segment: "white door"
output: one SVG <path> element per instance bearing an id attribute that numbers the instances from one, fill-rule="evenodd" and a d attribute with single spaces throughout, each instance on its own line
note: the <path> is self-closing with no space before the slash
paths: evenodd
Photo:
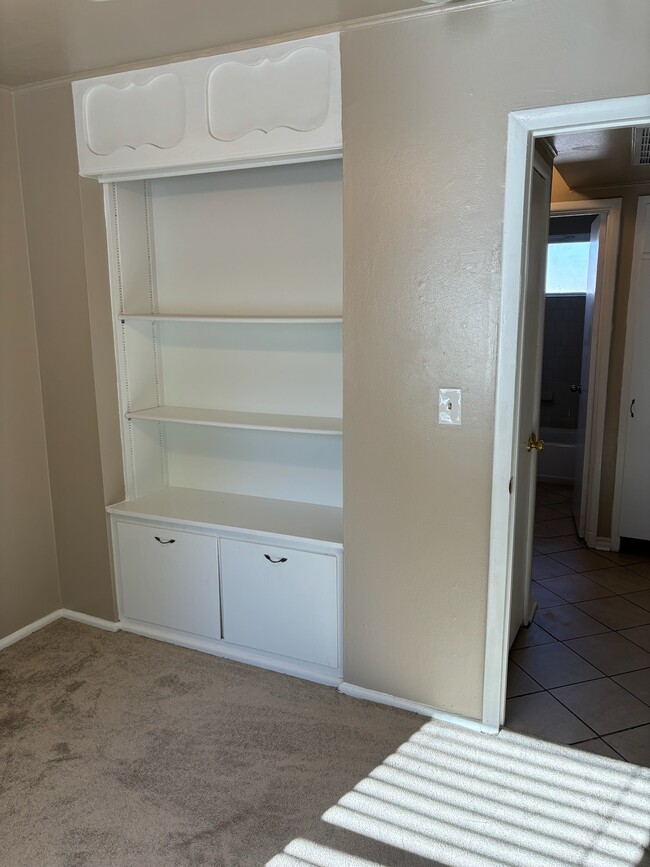
<path id="1" fill-rule="evenodd" d="M 532 175 L 531 200 L 522 314 L 523 318 L 520 353 L 521 365 L 519 376 L 519 415 L 517 425 L 517 448 L 514 460 L 513 485 L 514 509 L 512 593 L 510 619 L 510 644 L 512 644 L 520 626 L 529 623 L 532 615 L 531 596 L 531 576 L 538 449 L 530 442 L 538 439 L 540 410 L 544 317 L 545 281 L 551 182 L 551 170 L 545 163 L 536 159 Z"/>
<path id="2" fill-rule="evenodd" d="M 628 370 L 629 390 L 624 389 L 622 395 L 621 428 L 618 435 L 624 438 L 624 446 L 620 519 L 620 536 L 646 540 L 650 540 L 650 195 L 639 199 L 626 342 L 626 366 Z"/>
<path id="3" fill-rule="evenodd" d="M 581 381 L 576 384 L 580 390 L 576 446 L 576 457 L 573 498 L 573 512 L 578 534 L 581 538 L 585 538 L 587 519 L 587 497 L 589 481 L 588 477 L 590 461 L 591 408 L 589 397 L 592 357 L 591 352 L 595 301 L 599 274 L 600 244 L 602 217 L 598 215 L 591 225 L 589 258 L 586 291 L 581 372 Z"/>

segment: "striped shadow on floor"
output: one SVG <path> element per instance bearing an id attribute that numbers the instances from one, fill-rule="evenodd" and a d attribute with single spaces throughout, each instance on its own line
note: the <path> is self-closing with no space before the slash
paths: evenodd
<path id="1" fill-rule="evenodd" d="M 576 864 L 592 867 L 634 867 L 644 862 L 650 840 L 650 770 L 506 731 L 495 737 L 435 722 L 429 722 L 322 816 L 328 828 L 315 840 L 296 839 L 268 863 L 268 867 L 388 867 L 431 863 L 456 867 L 569 867 Z M 336 846 L 327 838 L 336 828 Z"/>

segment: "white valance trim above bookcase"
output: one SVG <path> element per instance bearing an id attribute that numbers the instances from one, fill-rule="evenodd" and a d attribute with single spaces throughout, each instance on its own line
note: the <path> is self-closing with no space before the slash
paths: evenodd
<path id="1" fill-rule="evenodd" d="M 146 178 L 339 157 L 342 145 L 339 33 L 333 33 L 309 38 L 76 81 L 73 86 L 80 174 L 106 181 Z"/>

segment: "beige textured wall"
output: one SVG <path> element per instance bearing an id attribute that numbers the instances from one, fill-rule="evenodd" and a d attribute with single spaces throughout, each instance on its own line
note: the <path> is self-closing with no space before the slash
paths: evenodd
<path id="1" fill-rule="evenodd" d="M 345 409 L 346 681 L 474 717 L 480 716 L 484 654 L 492 441 L 507 113 L 514 109 L 640 93 L 650 89 L 650 6 L 643 0 L 571 0 L 522 0 L 356 30 L 343 35 L 345 214 Z M 96 187 L 78 186 L 69 89 L 60 86 L 16 95 L 53 495 L 64 605 L 107 617 L 113 612 L 103 503 L 121 486 L 116 473 L 116 416 L 112 416 L 114 372 L 107 359 L 110 325 L 104 304 L 105 255 L 100 237 L 101 207 Z M 438 386 L 463 387 L 463 426 L 451 429 L 436 425 Z"/>
<path id="2" fill-rule="evenodd" d="M 342 42 L 345 198 L 345 609 L 345 679 L 350 682 L 472 717 L 480 716 L 484 657 L 494 403 L 507 114 L 517 109 L 643 93 L 650 90 L 650 5 L 644 0 L 520 0 L 514 3 L 444 13 L 417 20 L 380 25 L 344 34 Z M 437 387 L 463 388 L 463 426 L 454 429 L 437 425 Z"/>
<path id="3" fill-rule="evenodd" d="M 13 109 L 12 94 L 0 89 L 0 392 L 2 402 L 0 421 L 0 639 L 60 607 L 58 578 L 36 339 Z"/>
<path id="4" fill-rule="evenodd" d="M 619 255 L 617 269 L 607 394 L 603 452 L 601 492 L 599 506 L 598 535 L 609 539 L 612 534 L 612 514 L 614 494 L 617 444 L 626 332 L 627 311 L 630 285 L 635 227 L 639 196 L 650 195 L 650 183 L 620 187 L 608 186 L 583 190 L 570 190 L 558 172 L 554 170 L 552 192 L 552 201 L 557 202 L 593 199 L 622 198 Z"/>
<path id="5" fill-rule="evenodd" d="M 107 379 L 114 378 L 114 363 L 104 350 L 110 339 L 110 315 L 104 324 L 97 366 L 95 370 L 92 339 L 105 306 L 101 300 L 89 301 L 88 291 L 101 289 L 101 274 L 105 266 L 105 249 L 97 242 L 96 227 L 101 215 L 101 201 L 97 195 L 84 196 L 84 203 L 93 202 L 95 212 L 89 217 L 88 248 L 91 257 L 87 280 L 82 212 L 70 85 L 23 91 L 15 93 L 16 116 L 37 334 L 41 368 L 43 401 L 62 602 L 64 607 L 112 620 L 116 613 L 110 569 L 108 533 L 105 512 L 105 487 L 113 491 L 120 485 L 105 481 L 100 444 L 117 423 L 106 418 L 105 402 L 96 399 Z M 98 417 L 103 422 L 101 439 Z"/>

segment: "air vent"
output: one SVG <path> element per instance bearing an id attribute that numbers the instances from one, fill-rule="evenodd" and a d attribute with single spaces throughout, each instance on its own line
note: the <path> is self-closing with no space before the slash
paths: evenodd
<path id="1" fill-rule="evenodd" d="M 637 166 L 650 165 L 650 127 L 639 127 L 633 129 L 633 141 L 632 164 Z"/>

